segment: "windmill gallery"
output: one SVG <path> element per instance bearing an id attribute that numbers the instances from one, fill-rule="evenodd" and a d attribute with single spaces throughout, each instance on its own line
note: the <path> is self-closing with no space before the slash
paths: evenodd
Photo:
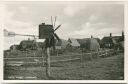
<path id="1" fill-rule="evenodd" d="M 124 33 L 123 33 L 119 36 L 113 36 L 111 32 L 110 31 L 110 36 L 104 37 L 101 39 L 93 37 L 95 36 L 90 36 L 90 38 L 81 38 L 83 39 L 77 38 L 69 38 L 68 40 L 60 39 L 56 32 L 61 26 L 62 25 L 58 25 L 56 28 L 56 23 L 57 17 L 54 18 L 54 22 L 52 16 L 51 19 L 51 24 L 41 23 L 39 26 L 39 36 L 31 35 L 27 35 L 17 34 L 13 32 L 10 32 L 5 29 L 4 32 L 4 36 L 9 37 L 7 38 L 14 36 L 27 36 L 32 37 L 35 39 L 33 40 L 30 39 L 26 40 L 22 40 L 19 45 L 11 45 L 9 50 L 5 50 L 4 53 L 4 75 L 5 73 L 4 79 L 15 80 L 21 80 L 25 79 L 27 80 L 32 79 L 36 80 L 55 79 L 55 80 L 60 79 L 70 79 L 68 80 L 77 79 L 85 79 L 83 80 L 94 79 L 122 79 L 124 78 L 123 69 L 119 69 L 121 70 L 114 73 L 118 73 L 115 77 L 111 75 L 113 73 L 109 70 L 105 72 L 105 71 L 104 67 L 108 69 L 107 65 L 117 62 L 112 59 L 120 60 L 118 59 L 123 59 L 124 49 Z M 42 42 L 37 42 L 37 37 L 40 39 L 46 39 Z M 91 66 L 93 69 L 97 69 L 100 71 L 99 72 L 94 71 L 94 72 L 90 70 Z M 121 61 L 118 67 L 117 68 L 123 67 L 122 66 L 123 62 Z M 115 70 L 114 66 L 117 66 L 113 64 L 112 69 Z M 18 73 L 21 72 L 23 73 Z"/>

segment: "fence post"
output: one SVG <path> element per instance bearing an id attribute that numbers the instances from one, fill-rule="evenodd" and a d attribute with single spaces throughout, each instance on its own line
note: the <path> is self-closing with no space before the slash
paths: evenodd
<path id="1" fill-rule="evenodd" d="M 81 67 L 84 67 L 84 62 L 83 64 L 84 60 L 83 62 L 84 51 L 82 47 L 82 54 L 80 59 L 81 63 Z"/>
<path id="2" fill-rule="evenodd" d="M 47 47 L 46 52 L 47 56 L 46 54 L 46 75 L 49 79 L 50 75 L 50 49 L 51 48 Z"/>
<path id="3" fill-rule="evenodd" d="M 91 53 L 90 56 L 92 62 L 93 59 L 93 51 L 91 49 Z"/>
<path id="4" fill-rule="evenodd" d="M 99 51 L 97 51 L 97 57 L 99 60 Z"/>

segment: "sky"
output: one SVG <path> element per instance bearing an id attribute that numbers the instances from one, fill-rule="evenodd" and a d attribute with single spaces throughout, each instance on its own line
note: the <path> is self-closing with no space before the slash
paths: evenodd
<path id="1" fill-rule="evenodd" d="M 79 1 L 71 2 L 50 2 L 44 1 L 46 2 L 7 2 L 3 5 L 4 17 L 4 29 L 6 29 L 10 31 L 12 31 L 19 34 L 27 34 L 38 35 L 38 25 L 42 23 L 51 24 L 51 16 L 52 16 L 54 20 L 54 17 L 57 16 L 56 24 L 56 27 L 61 24 L 61 26 L 56 32 L 60 38 L 66 39 L 71 38 L 90 38 L 91 36 L 101 38 L 105 36 L 109 36 L 109 33 L 112 33 L 112 35 L 120 35 L 124 28 L 124 6 L 125 5 L 114 2 L 113 3 L 107 2 L 103 3 L 99 2 L 91 3 L 93 2 L 77 2 Z M 29 38 L 27 37 L 21 37 L 17 36 L 15 37 L 10 37 L 12 38 L 5 37 L 5 44 L 6 46 L 11 44 L 18 43 L 22 40 L 25 39 Z"/>

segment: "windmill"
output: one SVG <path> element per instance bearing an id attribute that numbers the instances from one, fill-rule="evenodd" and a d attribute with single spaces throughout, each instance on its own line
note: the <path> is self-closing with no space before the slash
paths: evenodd
<path id="1" fill-rule="evenodd" d="M 45 45 L 46 55 L 47 53 L 46 58 L 46 74 L 49 79 L 50 75 L 50 50 L 53 46 L 53 50 L 55 50 L 55 39 L 58 39 L 56 40 L 61 41 L 57 34 L 54 32 L 59 29 L 61 25 L 58 25 L 55 29 L 55 25 L 57 17 L 55 17 L 54 22 L 52 16 L 51 15 L 51 24 L 47 24 L 43 23 L 39 25 L 39 39 L 45 39 Z"/>

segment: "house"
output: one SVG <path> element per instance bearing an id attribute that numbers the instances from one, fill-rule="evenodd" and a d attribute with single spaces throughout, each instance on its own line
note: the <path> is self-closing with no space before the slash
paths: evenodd
<path id="1" fill-rule="evenodd" d="M 77 39 L 80 44 L 80 48 L 87 50 L 85 51 L 91 51 L 89 50 L 93 51 L 96 51 L 100 49 L 100 45 L 98 41 L 97 42 L 97 38 L 95 38 L 91 37 L 91 38 Z"/>
<path id="2" fill-rule="evenodd" d="M 56 54 L 58 57 L 58 55 L 63 53 L 63 51 L 64 53 L 66 49 L 68 44 L 68 41 L 67 41 L 63 39 L 58 40 L 60 41 L 56 40 L 55 41 L 55 48 L 53 50 L 53 54 Z"/>
<path id="3" fill-rule="evenodd" d="M 69 38 L 68 40 L 68 44 L 66 48 L 68 51 L 73 52 L 80 51 L 80 45 L 78 41 L 76 40 L 78 39 L 73 38 Z"/>
<path id="4" fill-rule="evenodd" d="M 89 43 L 88 43 L 90 47 L 90 49 L 88 50 L 94 51 L 98 51 L 100 49 L 100 45 L 96 39 L 95 38 L 91 38 Z"/>
<path id="5" fill-rule="evenodd" d="M 21 41 L 19 46 L 20 50 L 35 49 L 37 49 L 37 46 L 35 41 L 33 40 L 27 39 L 29 40 L 25 40 Z"/>
<path id="6" fill-rule="evenodd" d="M 63 39 L 60 39 L 60 41 L 57 41 L 55 45 L 55 48 L 58 49 L 66 49 L 66 48 L 69 43 L 69 42 Z"/>
<path id="7" fill-rule="evenodd" d="M 82 39 L 77 39 L 78 43 L 79 41 L 80 47 L 81 48 L 87 48 L 88 47 L 87 42 L 90 38 L 86 38 Z"/>
<path id="8" fill-rule="evenodd" d="M 80 45 L 78 41 L 76 40 L 78 39 L 70 38 L 68 39 L 69 45 L 71 45 L 73 47 L 80 47 Z"/>
<path id="9" fill-rule="evenodd" d="M 118 49 L 119 47 L 120 46 L 123 45 L 124 41 L 124 35 L 122 31 L 122 36 L 112 36 L 112 33 L 109 34 L 111 35 L 107 37 L 103 37 L 103 39 L 101 41 L 101 47 L 104 48 L 108 48 L 112 49 L 113 48 Z M 123 47 L 124 46 L 122 46 L 122 47 Z"/>
<path id="10" fill-rule="evenodd" d="M 114 36 L 112 37 L 114 42 L 115 46 L 114 48 L 118 50 L 124 50 L 124 33 L 122 31 L 122 36 Z"/>
<path id="11" fill-rule="evenodd" d="M 14 45 L 16 44 L 12 45 L 11 44 L 10 49 L 11 51 L 16 50 L 20 49 L 19 48 L 19 45 Z"/>
<path id="12" fill-rule="evenodd" d="M 114 46 L 114 42 L 112 38 L 110 37 L 104 37 L 101 41 L 101 48 L 113 48 Z"/>

